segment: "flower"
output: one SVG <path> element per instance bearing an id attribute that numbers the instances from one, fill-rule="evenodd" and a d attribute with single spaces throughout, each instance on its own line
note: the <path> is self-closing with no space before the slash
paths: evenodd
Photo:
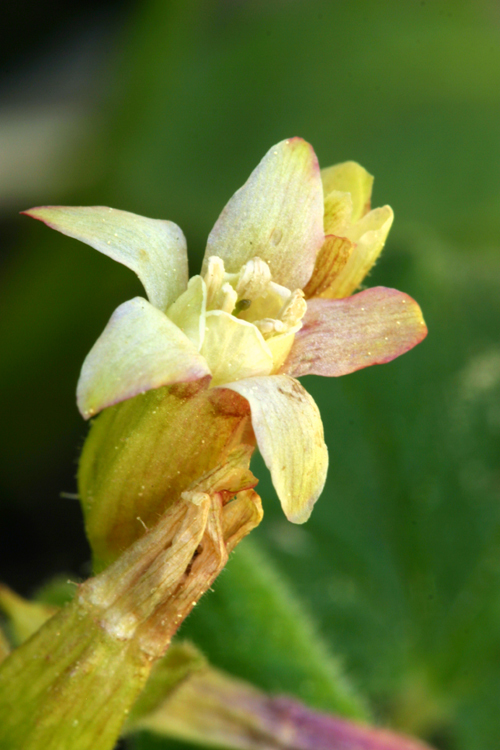
<path id="1" fill-rule="evenodd" d="M 352 161 L 320 171 L 312 146 L 296 137 L 272 147 L 240 190 L 230 200 L 209 235 L 202 271 L 188 281 L 186 243 L 181 230 L 173 222 L 156 220 L 105 207 L 40 207 L 24 212 L 61 232 L 84 242 L 137 272 L 149 299 L 137 297 L 119 306 L 84 362 L 77 389 L 77 402 L 85 419 L 111 405 L 165 385 L 211 378 L 211 387 L 234 390 L 248 401 L 256 440 L 288 519 L 298 523 L 306 521 L 325 483 L 328 459 L 319 409 L 296 377 L 311 373 L 334 377 L 393 359 L 419 343 L 427 333 L 419 306 L 404 293 L 378 286 L 351 296 L 380 254 L 394 216 L 388 206 L 370 211 L 371 175 Z"/>

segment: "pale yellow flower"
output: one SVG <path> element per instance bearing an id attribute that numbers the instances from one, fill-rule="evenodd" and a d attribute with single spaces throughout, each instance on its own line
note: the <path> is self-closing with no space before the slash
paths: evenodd
<path id="1" fill-rule="evenodd" d="M 249 402 L 256 439 L 287 517 L 294 522 L 305 522 L 325 483 L 328 460 L 321 419 L 316 403 L 294 377 L 310 373 L 335 376 L 390 360 L 411 348 L 427 334 L 418 305 L 405 294 L 380 287 L 347 297 L 356 289 L 381 250 L 393 219 L 390 207 L 369 211 L 372 177 L 352 161 L 320 172 L 312 146 L 297 137 L 274 146 L 228 203 L 209 236 L 201 274 L 188 280 L 186 244 L 181 230 L 171 222 L 150 219 L 104 207 L 41 207 L 25 212 L 61 232 L 83 241 L 135 271 L 144 285 L 149 300 L 138 297 L 119 306 L 84 362 L 77 390 L 78 406 L 87 419 L 106 407 L 158 387 L 210 377 L 212 387 L 233 389 Z"/>

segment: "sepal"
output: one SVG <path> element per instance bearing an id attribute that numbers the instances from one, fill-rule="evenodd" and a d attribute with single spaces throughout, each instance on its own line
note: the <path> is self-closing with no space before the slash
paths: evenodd
<path id="1" fill-rule="evenodd" d="M 210 377 L 192 384 L 178 385 L 154 390 L 107 409 L 93 422 L 81 456 L 78 475 L 79 493 L 84 513 L 87 535 L 92 548 L 96 570 L 101 570 L 144 533 L 144 527 L 153 527 L 159 516 L 186 490 L 215 468 L 226 463 L 235 450 L 246 449 L 246 469 L 255 443 L 251 427 L 249 406 L 245 399 L 232 392 L 209 389 Z M 246 486 L 253 487 L 257 481 L 253 478 Z M 234 492 L 243 488 L 238 485 L 234 485 Z"/>
<path id="2" fill-rule="evenodd" d="M 226 563 L 229 552 L 240 539 L 260 522 L 262 515 L 260 499 L 253 490 L 243 490 L 229 502 L 226 493 L 212 491 L 216 484 L 226 485 L 228 476 L 234 478 L 234 468 L 221 465 L 206 483 L 202 482 L 183 494 L 162 516 L 156 525 L 148 531 L 105 571 L 80 586 L 74 599 L 47 622 L 27 641 L 7 657 L 0 666 L 0 746 L 6 750 L 59 750 L 66 747 L 75 750 L 111 750 L 127 715 L 149 676 L 153 663 L 165 653 L 175 632 Z"/>

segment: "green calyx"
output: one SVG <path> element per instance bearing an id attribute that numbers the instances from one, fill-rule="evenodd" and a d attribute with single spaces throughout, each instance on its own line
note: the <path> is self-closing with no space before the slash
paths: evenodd
<path id="1" fill-rule="evenodd" d="M 95 569 L 99 571 L 112 562 L 125 549 L 156 523 L 160 515 L 187 490 L 216 467 L 225 464 L 233 453 L 244 447 L 247 452 L 240 465 L 243 471 L 235 481 L 226 481 L 227 487 L 211 487 L 211 491 L 229 489 L 234 492 L 254 486 L 255 480 L 247 470 L 254 445 L 248 403 L 237 394 L 227 390 L 208 390 L 209 378 L 195 383 L 166 387 L 151 391 L 107 409 L 93 422 L 81 456 L 78 475 L 79 493 L 84 513 L 87 535 L 93 551 Z"/>

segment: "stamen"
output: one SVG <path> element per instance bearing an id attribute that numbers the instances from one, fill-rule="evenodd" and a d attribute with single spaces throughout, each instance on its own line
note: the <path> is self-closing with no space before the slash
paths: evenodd
<path id="1" fill-rule="evenodd" d="M 236 305 L 238 296 L 237 293 L 232 286 L 228 283 L 224 283 L 220 294 L 218 299 L 216 300 L 217 308 L 225 312 L 232 313 Z"/>
<path id="2" fill-rule="evenodd" d="M 204 278 L 207 290 L 207 309 L 213 309 L 222 287 L 225 273 L 223 260 L 217 256 L 211 256 L 208 260 L 206 272 Z"/>
<path id="3" fill-rule="evenodd" d="M 289 289 L 272 281 L 271 281 L 269 285 L 269 290 L 271 291 L 281 298 L 283 306 L 290 298 L 292 293 Z"/>
<path id="4" fill-rule="evenodd" d="M 304 298 L 304 292 L 300 289 L 296 289 L 291 295 L 288 301 L 284 305 L 279 314 L 279 318 L 283 321 L 287 329 L 296 326 L 302 319 L 307 309 L 307 304 Z"/>
<path id="5" fill-rule="evenodd" d="M 267 263 L 258 257 L 254 257 L 243 266 L 240 271 L 236 289 L 238 297 L 251 300 L 263 295 L 266 291 L 271 279 L 271 272 Z"/>
<path id="6" fill-rule="evenodd" d="M 287 330 L 287 326 L 281 321 L 270 318 L 259 320 L 254 322 L 254 325 L 258 328 L 265 338 L 274 334 L 282 333 Z"/>

